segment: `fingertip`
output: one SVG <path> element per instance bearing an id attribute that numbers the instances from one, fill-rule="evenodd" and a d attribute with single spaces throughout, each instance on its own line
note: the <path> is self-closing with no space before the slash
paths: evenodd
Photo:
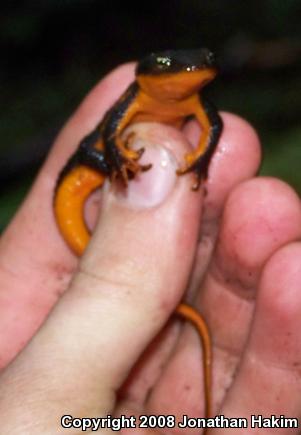
<path id="1" fill-rule="evenodd" d="M 244 180 L 255 174 L 258 170 L 261 160 L 261 146 L 258 134 L 251 124 L 237 115 L 230 113 L 222 113 L 223 125 L 223 129 L 218 148 L 216 157 L 212 163 L 212 170 L 223 171 L 217 175 L 224 180 L 231 177 L 231 173 L 235 175 L 236 179 Z"/>
<path id="2" fill-rule="evenodd" d="M 255 144 L 260 146 L 260 140 L 258 134 L 256 130 L 248 121 L 236 114 L 228 112 L 221 112 L 221 114 L 224 124 L 229 132 L 236 136 L 244 141 Z"/>
<path id="3" fill-rule="evenodd" d="M 295 242 L 284 246 L 277 251 L 268 261 L 263 272 L 260 283 L 260 304 L 261 309 L 266 311 L 266 316 L 274 318 L 278 324 L 280 320 L 282 325 L 286 325 L 286 327 L 300 317 L 301 305 L 300 294 L 301 272 L 301 242 Z"/>
<path id="4" fill-rule="evenodd" d="M 212 159 L 209 170 L 209 176 L 207 182 L 208 195 L 205 202 L 206 207 L 205 214 L 205 220 L 214 220 L 220 215 L 226 199 L 233 188 L 240 183 L 254 176 L 257 172 L 259 168 L 261 160 L 261 148 L 259 138 L 254 128 L 248 122 L 236 115 L 228 113 L 222 113 L 223 125 L 222 133 L 215 153 Z"/>
<path id="5" fill-rule="evenodd" d="M 296 194 L 290 186 L 280 180 L 267 177 L 257 177 L 239 184 L 231 193 L 227 201 L 224 212 L 222 232 L 225 235 L 220 238 L 230 242 L 233 255 L 241 259 L 242 263 L 251 268 L 256 268 L 261 265 L 271 256 L 273 252 L 284 244 L 297 239 L 301 234 L 301 215 L 300 202 Z"/>

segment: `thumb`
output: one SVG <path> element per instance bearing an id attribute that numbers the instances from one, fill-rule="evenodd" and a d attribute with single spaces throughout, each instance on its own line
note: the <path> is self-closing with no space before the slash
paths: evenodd
<path id="1" fill-rule="evenodd" d="M 108 414 L 114 409 L 116 392 L 147 345 L 160 330 L 180 300 L 189 276 L 197 239 L 201 208 L 201 192 L 191 192 L 193 181 L 190 176 L 177 177 L 175 172 L 188 145 L 180 133 L 169 127 L 156 124 L 141 124 L 135 127 L 137 148 L 146 147 L 144 162 L 153 164 L 152 169 L 131 181 L 126 192 L 113 186 L 105 187 L 101 214 L 93 236 L 70 287 L 52 312 L 43 326 L 28 346 L 3 374 L 0 387 L 3 399 L 0 408 L 0 415 L 5 413 L 7 422 L 30 420 L 30 413 L 35 416 L 30 433 L 40 433 L 44 423 L 39 424 L 36 419 L 37 414 L 40 422 L 47 422 L 47 429 L 57 430 L 62 415 L 65 411 L 74 416 Z M 18 396 L 18 403 L 12 407 L 12 399 Z"/>

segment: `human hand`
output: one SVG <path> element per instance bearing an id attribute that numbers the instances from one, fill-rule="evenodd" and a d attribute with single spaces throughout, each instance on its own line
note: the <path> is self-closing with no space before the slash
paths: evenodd
<path id="1" fill-rule="evenodd" d="M 191 176 L 176 177 L 175 171 L 188 145 L 181 134 L 168 127 L 144 124 L 136 127 L 137 135 L 147 148 L 144 159 L 155 167 L 131 184 L 125 194 L 104 188 L 101 213 L 89 248 L 80 262 L 69 251 L 56 228 L 52 211 L 53 192 L 58 172 L 80 139 L 91 130 L 133 77 L 133 67 L 128 65 L 116 70 L 93 90 L 62 131 L 30 194 L 1 240 L 0 251 L 1 309 L 0 319 L 2 367 L 6 365 L 34 334 L 33 339 L 3 373 L 0 382 L 0 413 L 3 433 L 60 433 L 60 418 L 64 414 L 80 417 L 97 417 L 112 414 L 137 415 L 154 414 L 200 417 L 203 411 L 201 350 L 199 340 L 192 327 L 173 320 L 166 325 L 167 320 L 179 302 L 189 281 L 188 298 L 207 318 L 213 341 L 213 386 L 214 412 L 231 417 L 248 417 L 253 414 L 298 416 L 300 382 L 298 374 L 301 355 L 299 331 L 301 303 L 298 293 L 301 280 L 300 251 L 301 219 L 300 200 L 289 186 L 276 179 L 254 178 L 260 159 L 259 143 L 254 131 L 242 120 L 230 114 L 223 115 L 225 127 L 210 168 L 206 194 L 191 191 Z M 192 124 L 187 134 L 193 141 L 199 134 Z M 160 430 L 165 433 L 176 432 L 175 428 Z"/>

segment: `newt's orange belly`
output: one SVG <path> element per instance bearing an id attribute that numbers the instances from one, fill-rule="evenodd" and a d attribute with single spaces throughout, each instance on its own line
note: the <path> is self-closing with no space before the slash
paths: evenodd
<path id="1" fill-rule="evenodd" d="M 167 101 L 167 102 L 158 100 L 146 94 L 141 90 L 135 102 L 136 109 L 136 113 L 130 122 L 158 122 L 178 127 L 182 126 L 187 116 L 194 113 L 194 108 L 196 104 L 196 96 L 192 96 L 182 101 Z"/>
<path id="2" fill-rule="evenodd" d="M 132 122 L 157 122 L 174 126 L 178 128 L 180 128 L 183 124 L 186 118 L 187 117 L 179 116 L 175 116 L 175 114 L 167 113 L 153 113 L 139 112 L 138 114 L 134 116 Z"/>

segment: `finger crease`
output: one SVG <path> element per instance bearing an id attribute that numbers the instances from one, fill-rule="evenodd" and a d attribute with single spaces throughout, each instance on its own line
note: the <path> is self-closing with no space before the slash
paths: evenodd
<path id="1" fill-rule="evenodd" d="M 133 287 L 133 283 L 129 284 L 123 281 L 119 281 L 115 279 L 111 279 L 107 276 L 97 273 L 95 273 L 79 265 L 78 274 L 92 279 L 103 286 L 109 286 L 109 287 L 125 289 L 127 294 L 127 291 Z"/>

